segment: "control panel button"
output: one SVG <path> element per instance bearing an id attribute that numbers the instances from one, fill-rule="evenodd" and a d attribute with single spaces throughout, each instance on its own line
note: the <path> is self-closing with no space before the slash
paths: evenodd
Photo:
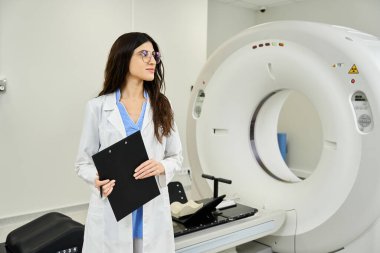
<path id="1" fill-rule="evenodd" d="M 358 124 L 363 127 L 366 127 L 370 125 L 372 121 L 371 117 L 369 115 L 365 114 L 361 115 L 358 119 Z"/>

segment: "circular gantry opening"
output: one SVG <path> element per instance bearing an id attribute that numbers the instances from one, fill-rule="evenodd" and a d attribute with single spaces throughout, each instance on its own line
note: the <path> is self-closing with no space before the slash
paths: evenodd
<path id="1" fill-rule="evenodd" d="M 261 102 L 256 109 L 251 121 L 250 132 L 251 145 L 255 158 L 260 165 L 268 174 L 277 179 L 282 181 L 295 183 L 303 180 L 307 178 L 316 170 L 321 156 L 323 140 L 322 124 L 318 112 L 309 99 L 303 94 L 297 91 L 291 90 L 280 90 L 269 94 Z"/>

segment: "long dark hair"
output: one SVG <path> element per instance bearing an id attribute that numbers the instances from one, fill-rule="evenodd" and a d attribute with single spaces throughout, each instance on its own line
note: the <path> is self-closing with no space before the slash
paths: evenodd
<path id="1" fill-rule="evenodd" d="M 155 51 L 159 52 L 158 44 L 148 35 L 144 33 L 134 32 L 121 35 L 114 43 L 110 51 L 105 71 L 105 78 L 102 91 L 99 94 L 99 96 L 114 92 L 118 89 L 122 89 L 125 84 L 126 86 L 125 79 L 129 70 L 129 66 L 131 58 L 135 49 L 146 42 L 151 42 Z M 161 60 L 156 66 L 153 81 L 144 81 L 143 87 L 148 93 L 153 114 L 154 132 L 158 141 L 162 142 L 162 136 L 168 136 L 174 124 L 173 113 L 168 98 L 161 92 L 165 92 L 164 67 Z"/>

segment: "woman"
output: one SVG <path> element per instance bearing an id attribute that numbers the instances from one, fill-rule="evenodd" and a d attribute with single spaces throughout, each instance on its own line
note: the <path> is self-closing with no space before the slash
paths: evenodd
<path id="1" fill-rule="evenodd" d="M 119 37 L 112 46 L 106 66 L 104 86 L 98 97 L 90 100 L 87 104 L 84 125 L 76 165 L 77 174 L 89 184 L 92 190 L 85 229 L 83 253 L 140 253 L 167 253 L 174 252 L 174 241 L 167 185 L 173 177 L 175 172 L 180 169 L 182 161 L 182 151 L 178 131 L 173 119 L 173 112 L 167 98 L 161 92 L 164 88 L 164 70 L 157 43 L 147 34 L 134 32 L 125 34 Z M 155 177 L 161 194 L 118 222 L 116 220 L 107 197 L 111 194 L 116 182 L 112 178 L 100 181 L 92 159 L 92 155 L 124 138 L 140 129 L 149 159 L 136 168 L 134 176 L 137 180 L 149 177 Z M 100 197 L 100 189 L 104 198 Z"/>

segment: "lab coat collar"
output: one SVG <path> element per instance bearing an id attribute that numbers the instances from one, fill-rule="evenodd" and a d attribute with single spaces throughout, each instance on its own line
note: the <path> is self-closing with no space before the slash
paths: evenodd
<path id="1" fill-rule="evenodd" d="M 103 108 L 104 111 L 111 111 L 110 116 L 109 115 L 108 120 L 121 134 L 124 138 L 126 134 L 122 119 L 116 103 L 116 97 L 115 92 L 109 94 L 105 95 L 105 100 Z M 142 132 L 146 129 L 147 125 L 148 127 L 152 121 L 152 111 L 151 109 L 149 97 L 147 99 L 146 110 L 145 108 L 144 118 L 141 131 Z"/>

